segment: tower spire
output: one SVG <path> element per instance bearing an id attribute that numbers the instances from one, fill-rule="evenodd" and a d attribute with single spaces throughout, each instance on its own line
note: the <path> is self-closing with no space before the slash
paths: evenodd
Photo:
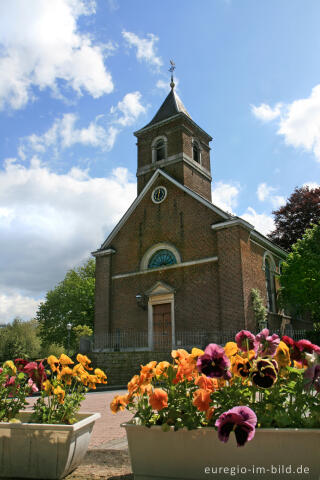
<path id="1" fill-rule="evenodd" d="M 173 77 L 173 73 L 176 67 L 175 64 L 176 63 L 172 60 L 170 60 L 170 65 L 171 65 L 169 69 L 169 72 L 171 72 L 171 81 L 170 86 L 172 90 L 174 89 L 175 85 Z"/>

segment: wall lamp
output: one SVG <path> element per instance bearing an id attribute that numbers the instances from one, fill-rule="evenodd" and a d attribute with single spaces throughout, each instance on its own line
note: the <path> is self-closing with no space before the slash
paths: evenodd
<path id="1" fill-rule="evenodd" d="M 136 297 L 136 301 L 138 306 L 144 310 L 146 310 L 147 306 L 147 297 L 145 295 L 141 294 L 137 294 Z"/>

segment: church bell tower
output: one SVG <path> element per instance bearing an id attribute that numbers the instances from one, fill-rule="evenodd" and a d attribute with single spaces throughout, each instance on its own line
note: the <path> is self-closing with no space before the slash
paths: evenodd
<path id="1" fill-rule="evenodd" d="M 170 92 L 153 118 L 147 125 L 134 133 L 137 138 L 138 158 L 137 176 L 138 194 L 139 195 L 156 170 L 160 169 L 185 186 L 211 201 L 211 185 L 210 150 L 209 143 L 213 138 L 197 125 L 190 116 L 175 90 L 175 84 L 171 74 Z M 173 72 L 174 66 L 169 70 Z"/>

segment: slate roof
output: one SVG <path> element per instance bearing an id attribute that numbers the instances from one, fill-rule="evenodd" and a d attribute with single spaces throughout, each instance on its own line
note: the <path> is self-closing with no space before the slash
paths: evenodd
<path id="1" fill-rule="evenodd" d="M 173 87 L 170 92 L 160 107 L 156 114 L 148 124 L 144 126 L 141 130 L 145 128 L 169 118 L 179 113 L 183 113 L 191 119 L 190 115 L 183 104 L 181 100 L 174 90 Z"/>

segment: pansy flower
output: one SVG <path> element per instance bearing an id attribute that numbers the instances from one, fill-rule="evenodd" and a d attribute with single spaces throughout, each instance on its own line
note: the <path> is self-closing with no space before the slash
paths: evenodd
<path id="1" fill-rule="evenodd" d="M 274 357 L 277 362 L 279 367 L 285 367 L 290 365 L 291 361 L 289 348 L 284 341 L 280 341 L 279 345 L 277 349 Z"/>
<path id="2" fill-rule="evenodd" d="M 193 393 L 193 405 L 196 406 L 199 411 L 204 411 L 204 412 L 208 411 L 208 410 L 210 406 L 210 399 L 211 401 L 210 395 L 210 391 L 205 390 L 200 388 Z"/>
<path id="3" fill-rule="evenodd" d="M 262 356 L 273 356 L 276 352 L 278 346 L 280 342 L 280 338 L 277 334 L 269 335 L 269 330 L 266 328 L 256 335 L 254 343 L 256 352 L 257 350 L 257 355 Z"/>
<path id="4" fill-rule="evenodd" d="M 254 412 L 249 407 L 243 406 L 237 406 L 223 413 L 216 421 L 215 424 L 218 430 L 218 437 L 223 442 L 227 442 L 230 434 L 233 430 L 235 432 L 236 440 L 238 446 L 244 446 L 245 443 L 253 439 L 255 432 L 255 427 L 257 423 L 257 418 Z"/>
<path id="5" fill-rule="evenodd" d="M 254 364 L 251 370 L 250 376 L 253 383 L 255 385 L 262 388 L 268 388 L 272 387 L 277 380 L 278 372 L 278 365 L 275 359 L 268 358 L 259 358 L 254 361 Z"/>
<path id="6" fill-rule="evenodd" d="M 152 409 L 159 411 L 168 406 L 168 396 L 166 392 L 162 389 L 157 387 L 149 397 L 149 404 L 151 405 Z"/>
<path id="7" fill-rule="evenodd" d="M 198 371 L 209 377 L 221 378 L 225 378 L 226 375 L 227 377 L 228 369 L 230 366 L 230 361 L 226 355 L 224 351 L 223 347 L 215 344 L 209 344 L 206 348 L 203 355 L 199 356 L 197 361 L 197 365 Z"/>
<path id="8" fill-rule="evenodd" d="M 239 349 L 243 351 L 246 351 L 255 349 L 255 336 L 249 331 L 245 330 L 241 330 L 241 331 L 237 333 L 235 337 L 236 343 Z"/>
<path id="9" fill-rule="evenodd" d="M 110 405 L 110 408 L 113 414 L 115 414 L 119 411 L 123 411 L 126 407 L 129 402 L 129 396 L 128 394 L 126 395 L 116 395 L 112 401 Z"/>

